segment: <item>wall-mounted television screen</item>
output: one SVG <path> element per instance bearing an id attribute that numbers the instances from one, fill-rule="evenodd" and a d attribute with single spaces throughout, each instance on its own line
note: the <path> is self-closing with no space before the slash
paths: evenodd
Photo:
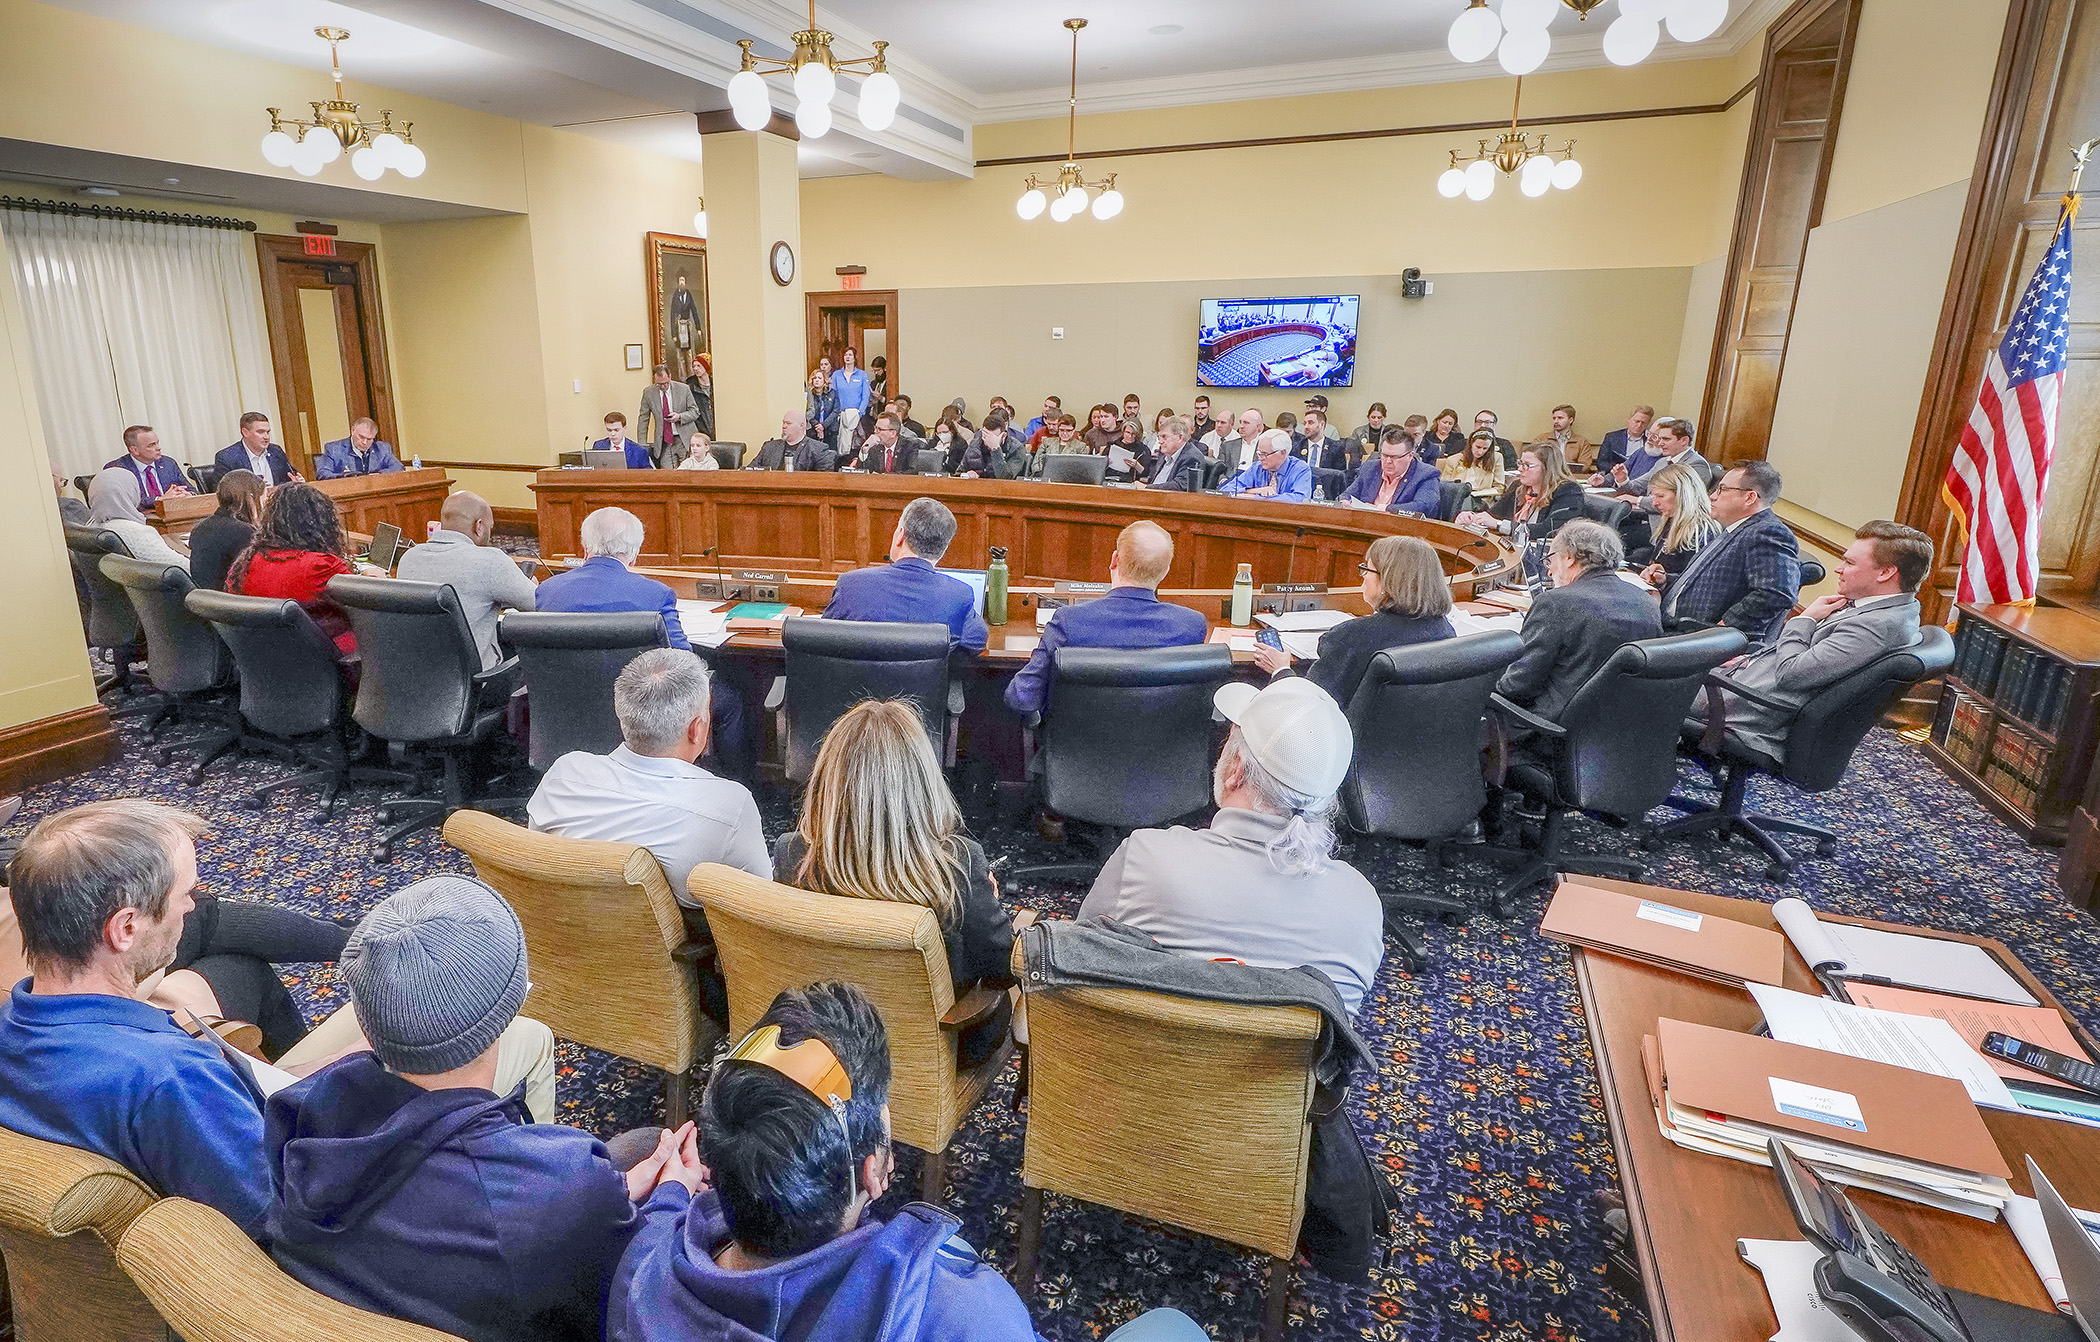
<path id="1" fill-rule="evenodd" d="M 1357 335 L 1358 295 L 1318 297 L 1202 300 L 1199 331 L 1197 381 L 1199 386 L 1225 388 L 1281 387 L 1342 388 L 1352 384 Z"/>

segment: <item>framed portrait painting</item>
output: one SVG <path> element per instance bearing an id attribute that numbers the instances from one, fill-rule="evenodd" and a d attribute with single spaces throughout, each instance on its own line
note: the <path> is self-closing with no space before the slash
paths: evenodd
<path id="1" fill-rule="evenodd" d="M 674 379 L 684 380 L 692 375 L 696 362 L 703 368 L 702 382 L 711 382 L 711 343 L 709 330 L 705 243 L 702 239 L 650 231 L 645 238 L 645 265 L 650 313 L 649 365 L 665 364 Z"/>

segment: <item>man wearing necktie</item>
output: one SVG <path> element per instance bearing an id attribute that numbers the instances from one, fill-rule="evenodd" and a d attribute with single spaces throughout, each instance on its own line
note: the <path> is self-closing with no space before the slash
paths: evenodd
<path id="1" fill-rule="evenodd" d="M 915 468 L 915 461 L 920 445 L 916 440 L 900 444 L 898 417 L 886 411 L 876 419 L 868 441 L 861 450 L 863 467 L 870 471 L 885 473 L 912 473 Z"/>
<path id="2" fill-rule="evenodd" d="M 651 386 L 643 392 L 636 424 L 636 439 L 649 445 L 659 468 L 674 467 L 683 451 L 688 436 L 698 423 L 699 411 L 690 389 L 685 383 L 673 380 L 668 366 L 660 364 L 653 369 Z"/>
<path id="3" fill-rule="evenodd" d="M 148 506 L 161 497 L 182 496 L 190 493 L 179 465 L 162 454 L 157 433 L 150 426 L 132 425 L 123 431 L 126 454 L 107 463 L 103 469 L 122 467 L 131 471 L 140 481 L 142 502 Z"/>

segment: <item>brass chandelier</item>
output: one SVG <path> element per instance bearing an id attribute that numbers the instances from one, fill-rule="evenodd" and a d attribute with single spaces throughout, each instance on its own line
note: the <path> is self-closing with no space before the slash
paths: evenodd
<path id="1" fill-rule="evenodd" d="M 1489 9 L 1489 0 L 1473 0 L 1451 24 L 1446 42 L 1453 57 L 1469 64 L 1495 53 L 1506 72 L 1518 76 L 1535 71 L 1547 58 L 1552 43 L 1547 28 L 1564 7 L 1584 22 L 1605 0 L 1500 0 L 1500 12 Z M 1619 0 L 1619 17 L 1607 28 L 1602 45 L 1605 57 L 1621 67 L 1637 64 L 1653 52 L 1664 29 L 1677 41 L 1689 43 L 1702 41 L 1723 26 L 1729 14 L 1729 0 Z"/>
<path id="2" fill-rule="evenodd" d="M 428 164 L 423 151 L 412 143 L 411 122 L 394 127 L 390 110 L 382 110 L 379 122 L 364 122 L 359 104 L 344 99 L 338 45 L 350 37 L 348 30 L 323 26 L 313 31 L 330 46 L 335 95 L 332 100 L 311 102 L 312 120 L 285 118 L 278 107 L 267 108 L 272 126 L 261 142 L 262 156 L 275 167 L 292 167 L 304 176 L 312 176 L 350 150 L 352 170 L 364 181 L 377 181 L 389 167 L 407 179 L 421 176 Z"/>
<path id="3" fill-rule="evenodd" d="M 1111 173 L 1098 182 L 1087 182 L 1076 158 L 1076 72 L 1078 33 L 1089 23 L 1084 17 L 1065 20 L 1064 25 L 1072 34 L 1072 59 L 1070 91 L 1068 97 L 1068 152 L 1054 181 L 1043 183 L 1034 173 L 1025 178 L 1025 190 L 1016 203 L 1017 214 L 1025 221 L 1032 221 L 1047 211 L 1055 222 L 1064 222 L 1088 209 L 1088 192 L 1099 192 L 1092 200 L 1091 212 L 1097 220 L 1110 220 L 1122 211 L 1125 199 L 1115 187 L 1116 174 Z"/>
<path id="4" fill-rule="evenodd" d="M 1521 80 L 1519 76 L 1509 129 L 1493 141 L 1477 140 L 1477 151 L 1469 155 L 1451 149 L 1451 164 L 1437 181 L 1439 194 L 1450 199 L 1463 194 L 1473 201 L 1485 200 L 1494 190 L 1497 174 L 1518 176 L 1522 192 L 1529 197 L 1541 196 L 1551 189 L 1571 189 L 1580 182 L 1583 169 L 1573 155 L 1573 140 L 1567 140 L 1559 150 L 1549 150 L 1544 133 L 1528 138 L 1519 128 L 1518 113 L 1521 97 Z"/>
<path id="5" fill-rule="evenodd" d="M 832 34 L 817 27 L 815 0 L 810 0 L 808 28 L 793 34 L 794 52 L 785 60 L 753 55 L 751 39 L 738 40 L 742 55 L 742 66 L 726 87 L 736 124 L 748 131 L 762 130 L 771 119 L 772 111 L 764 75 L 788 73 L 799 101 L 794 120 L 801 137 L 819 139 L 833 127 L 831 103 L 837 91 L 837 71 L 865 66 L 869 72 L 860 91 L 858 114 L 862 125 L 870 132 L 881 132 L 891 125 L 901 102 L 901 85 L 886 69 L 886 41 L 873 41 L 873 56 L 841 60 L 831 53 Z"/>

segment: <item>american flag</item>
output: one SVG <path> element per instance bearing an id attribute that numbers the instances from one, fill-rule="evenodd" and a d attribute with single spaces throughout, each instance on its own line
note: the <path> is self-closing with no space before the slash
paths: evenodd
<path id="1" fill-rule="evenodd" d="M 2052 459 L 2059 397 L 2067 363 L 2072 266 L 2071 229 L 2079 198 L 2067 196 L 2048 252 L 2036 269 L 2000 344 L 1990 353 L 1976 403 L 1951 462 L 1942 490 L 1968 537 L 1956 593 L 1960 602 L 2031 603 L 2038 593 L 2041 504 Z"/>

